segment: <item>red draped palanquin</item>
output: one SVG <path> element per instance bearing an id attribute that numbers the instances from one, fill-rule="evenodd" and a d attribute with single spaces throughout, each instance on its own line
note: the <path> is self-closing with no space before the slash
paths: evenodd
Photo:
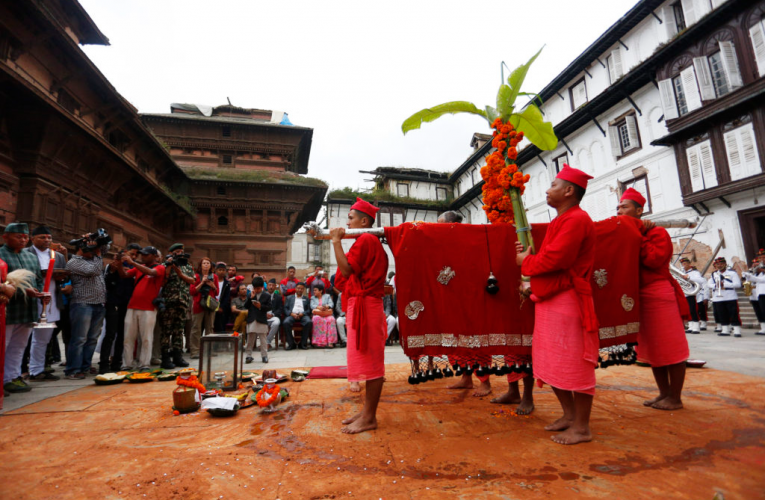
<path id="1" fill-rule="evenodd" d="M 6 319 L 6 302 L 2 302 L 0 305 L 0 379 L 1 381 L 4 374 L 5 351 Z M 0 284 L 6 281 L 8 271 L 7 264 L 0 258 Z M 4 391 L 0 395 L 0 409 L 4 408 L 3 407 Z"/>

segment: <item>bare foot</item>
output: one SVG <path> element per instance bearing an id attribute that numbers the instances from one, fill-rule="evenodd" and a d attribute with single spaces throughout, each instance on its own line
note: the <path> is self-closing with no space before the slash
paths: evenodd
<path id="1" fill-rule="evenodd" d="M 471 389 L 474 387 L 471 375 L 463 375 L 457 383 L 447 386 L 448 389 Z"/>
<path id="2" fill-rule="evenodd" d="M 574 420 L 570 418 L 565 416 L 558 419 L 554 422 L 544 427 L 545 430 L 550 431 L 563 431 L 567 429 L 572 425 L 573 421 Z"/>
<path id="3" fill-rule="evenodd" d="M 533 400 L 528 401 L 522 400 L 520 404 L 516 409 L 516 414 L 521 415 L 526 415 L 530 414 L 534 411 L 535 407 L 533 401 Z"/>
<path id="4" fill-rule="evenodd" d="M 559 444 L 570 445 L 576 444 L 584 442 L 588 442 L 592 440 L 592 436 L 589 428 L 581 430 L 577 430 L 573 428 L 569 428 L 563 432 L 550 437 L 553 441 Z"/>
<path id="5" fill-rule="evenodd" d="M 348 425 L 354 422 L 361 417 L 362 413 L 357 413 L 351 417 L 343 420 L 342 423 L 344 425 Z"/>
<path id="6" fill-rule="evenodd" d="M 348 434 L 353 434 L 360 433 L 365 431 L 372 430 L 377 428 L 377 421 L 374 417 L 370 420 L 360 418 L 356 420 L 342 429 L 341 432 Z"/>
<path id="7" fill-rule="evenodd" d="M 500 396 L 490 400 L 491 403 L 504 405 L 517 404 L 521 402 L 521 397 L 517 391 L 512 391 L 508 390 L 507 392 Z"/>
<path id="8" fill-rule="evenodd" d="M 350 385 L 350 391 L 353 392 L 360 392 L 361 390 L 361 388 L 359 382 L 351 382 Z"/>
<path id="9" fill-rule="evenodd" d="M 643 403 L 644 406 L 651 407 L 656 403 L 666 398 L 668 396 L 664 395 L 661 395 L 661 394 L 656 397 L 645 401 Z"/>
<path id="10" fill-rule="evenodd" d="M 665 410 L 678 410 L 683 408 L 683 404 L 681 400 L 676 400 L 676 399 L 668 397 L 654 403 L 651 407 L 656 409 Z"/>
<path id="11" fill-rule="evenodd" d="M 487 395 L 491 393 L 491 386 L 490 381 L 487 380 L 486 382 L 481 382 L 480 384 L 473 393 L 473 397 L 482 397 Z"/>

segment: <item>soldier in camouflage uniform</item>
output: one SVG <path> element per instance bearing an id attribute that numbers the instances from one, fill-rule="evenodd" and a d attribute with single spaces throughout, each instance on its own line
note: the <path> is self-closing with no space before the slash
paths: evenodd
<path id="1" fill-rule="evenodd" d="M 161 353 L 162 359 L 161 368 L 166 369 L 171 369 L 177 366 L 186 367 L 190 364 L 184 360 L 182 354 L 183 340 L 187 314 L 191 307 L 192 301 L 190 293 L 190 286 L 194 283 L 195 275 L 192 265 L 187 262 L 183 264 L 172 264 L 169 258 L 166 264 L 167 270 L 167 278 L 162 290 L 162 297 L 165 302 L 165 311 L 160 314 L 161 334 Z M 169 249 L 172 255 L 182 255 L 185 247 L 180 243 L 174 243 Z"/>

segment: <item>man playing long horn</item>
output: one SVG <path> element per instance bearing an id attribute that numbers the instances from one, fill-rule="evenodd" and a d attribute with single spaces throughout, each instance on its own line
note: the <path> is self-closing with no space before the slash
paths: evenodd
<path id="1" fill-rule="evenodd" d="M 650 363 L 659 392 L 658 396 L 644 402 L 644 405 L 663 410 L 675 410 L 683 407 L 681 397 L 689 351 L 683 320 L 690 317 L 688 305 L 684 294 L 670 273 L 669 263 L 673 254 L 673 246 L 667 230 L 649 221 L 643 221 L 643 237 L 640 256 L 640 329 L 638 335 L 638 359 Z M 628 188 L 623 194 L 617 208 L 617 214 L 641 218 L 646 200 L 636 189 Z"/>
<path id="2" fill-rule="evenodd" d="M 346 426 L 341 432 L 353 434 L 377 428 L 376 412 L 384 382 L 384 355 L 387 327 L 382 301 L 388 264 L 387 255 L 379 239 L 371 234 L 362 234 L 354 243 L 346 255 L 341 244 L 345 232 L 344 228 L 332 228 L 330 234 L 338 266 L 335 285 L 343 293 L 342 304 L 346 314 L 348 380 L 352 383 L 366 382 L 364 407 L 360 413 L 343 421 Z M 348 229 L 372 228 L 378 208 L 363 200 L 359 199 L 352 205 L 348 217 Z"/>
<path id="3" fill-rule="evenodd" d="M 596 382 L 595 373 L 599 347 L 598 326 L 592 295 L 591 283 L 595 254 L 595 226 L 588 214 L 578 206 L 586 191 L 588 181 L 592 177 L 581 171 L 565 165 L 546 192 L 548 205 L 556 209 L 558 215 L 550 224 L 539 252 L 533 256 L 519 241 L 516 245 L 516 261 L 521 267 L 522 275 L 529 276 L 535 307 L 535 321 L 532 347 L 534 376 L 539 382 L 550 384 L 563 409 L 563 416 L 544 428 L 550 431 L 563 431 L 551 437 L 558 444 L 574 444 L 590 441 L 592 437 L 589 422 Z"/>

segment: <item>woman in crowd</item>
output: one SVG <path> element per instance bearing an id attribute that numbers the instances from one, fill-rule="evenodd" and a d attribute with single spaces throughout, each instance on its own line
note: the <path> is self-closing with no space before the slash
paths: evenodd
<path id="1" fill-rule="evenodd" d="M 312 334 L 312 345 L 315 347 L 326 347 L 333 348 L 335 343 L 337 343 L 337 329 L 335 319 L 332 312 L 334 305 L 330 294 L 324 294 L 324 288 L 323 284 L 314 284 L 314 295 L 311 299 L 310 303 L 312 311 L 312 321 L 313 325 Z"/>
<path id="2" fill-rule="evenodd" d="M 215 316 L 215 310 L 211 310 L 207 305 L 208 298 L 217 299 L 220 287 L 217 275 L 213 271 L 213 266 L 210 258 L 204 256 L 201 260 L 196 271 L 196 280 L 194 284 L 190 286 L 190 291 L 193 298 L 193 324 L 190 342 L 191 359 L 199 359 L 200 342 L 203 328 L 206 335 L 213 333 L 213 324 Z"/>

